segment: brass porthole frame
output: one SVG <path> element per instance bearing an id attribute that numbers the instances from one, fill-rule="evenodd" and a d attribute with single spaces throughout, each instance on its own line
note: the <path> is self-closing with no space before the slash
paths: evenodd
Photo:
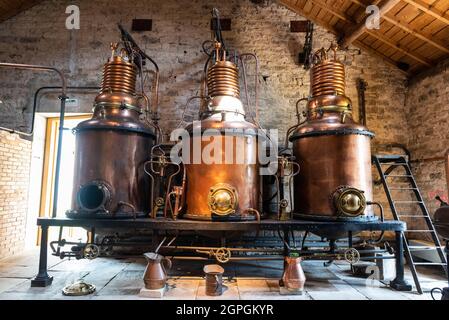
<path id="1" fill-rule="evenodd" d="M 207 203 L 211 213 L 221 216 L 226 216 L 235 213 L 237 208 L 238 200 L 238 195 L 236 189 L 232 186 L 226 183 L 218 183 L 210 188 L 209 190 Z M 226 192 L 230 197 L 230 203 L 228 207 L 224 210 L 219 210 L 216 205 L 215 200 L 215 196 L 221 192 Z"/>

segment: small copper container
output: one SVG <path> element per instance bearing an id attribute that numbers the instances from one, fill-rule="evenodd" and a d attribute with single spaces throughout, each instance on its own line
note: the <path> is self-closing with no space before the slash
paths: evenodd
<path id="1" fill-rule="evenodd" d="M 280 281 L 280 286 L 284 287 L 288 290 L 294 292 L 301 292 L 304 290 L 304 286 L 306 278 L 301 265 L 302 258 L 300 257 L 288 256 L 284 258 L 284 272 Z"/>
<path id="2" fill-rule="evenodd" d="M 161 289 L 165 287 L 167 279 L 168 279 L 167 270 L 171 268 L 172 265 L 170 260 L 163 256 L 156 253 L 145 253 L 144 255 L 148 263 L 145 271 L 143 280 L 145 284 L 145 288 L 152 290 Z"/>
<path id="3" fill-rule="evenodd" d="M 223 277 L 224 270 L 221 266 L 217 265 L 208 265 L 204 266 L 203 270 L 205 274 L 206 284 L 206 295 L 211 296 L 220 296 L 222 295 L 224 290 L 223 281 L 222 277 Z"/>

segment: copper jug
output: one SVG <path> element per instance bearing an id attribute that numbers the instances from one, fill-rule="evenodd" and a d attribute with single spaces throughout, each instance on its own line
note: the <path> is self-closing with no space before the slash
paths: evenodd
<path id="1" fill-rule="evenodd" d="M 287 256 L 284 260 L 284 272 L 280 281 L 280 286 L 284 286 L 287 290 L 292 291 L 302 292 L 303 291 L 306 278 L 301 265 L 302 258 L 298 256 Z"/>
<path id="2" fill-rule="evenodd" d="M 144 255 L 147 260 L 147 266 L 144 275 L 144 280 L 145 288 L 151 290 L 164 288 L 168 278 L 167 273 L 167 269 L 170 269 L 172 265 L 171 261 L 167 258 L 161 255 L 156 253 L 151 252 L 149 253 L 145 253 Z"/>

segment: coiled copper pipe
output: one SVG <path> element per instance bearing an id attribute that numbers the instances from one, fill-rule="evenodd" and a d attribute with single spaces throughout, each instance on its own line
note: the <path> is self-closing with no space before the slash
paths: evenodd
<path id="1" fill-rule="evenodd" d="M 231 96 L 239 98 L 240 93 L 239 82 L 239 75 L 237 66 L 233 63 L 228 61 L 218 61 L 211 67 L 210 67 L 207 73 L 207 80 L 208 92 L 209 96 Z"/>
<path id="2" fill-rule="evenodd" d="M 131 63 L 125 61 L 122 57 L 118 56 L 114 56 L 111 61 L 109 61 L 104 65 L 102 86 L 101 93 L 116 92 L 121 92 L 126 93 L 131 95 L 135 95 L 136 91 L 136 84 L 137 70 L 135 65 Z"/>
<path id="3" fill-rule="evenodd" d="M 311 70 L 311 93 L 313 97 L 324 95 L 345 95 L 345 70 L 343 65 L 341 62 L 333 60 L 324 60 L 319 63 L 314 65 Z"/>

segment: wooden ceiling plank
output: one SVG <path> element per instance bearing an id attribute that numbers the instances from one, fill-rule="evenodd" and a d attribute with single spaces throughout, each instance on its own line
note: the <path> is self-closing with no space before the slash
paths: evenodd
<path id="1" fill-rule="evenodd" d="M 432 64 L 424 58 L 419 56 L 404 49 L 397 45 L 398 44 L 393 43 L 388 39 L 381 35 L 376 33 L 369 30 L 366 30 L 365 32 L 376 38 L 381 41 L 393 48 L 405 54 L 419 62 L 427 66 L 432 66 Z"/>
<path id="2" fill-rule="evenodd" d="M 324 1 L 322 0 L 312 0 L 312 3 L 316 4 L 316 5 L 325 10 L 345 21 L 345 22 L 354 23 L 353 18 L 342 12 L 332 7 Z"/>
<path id="3" fill-rule="evenodd" d="M 344 37 L 341 42 L 341 46 L 344 48 L 348 46 L 350 44 L 364 33 L 367 31 L 366 22 L 366 18 L 367 20 L 368 16 L 366 16 L 361 23 L 360 23 L 353 29 L 347 34 Z M 389 11 L 395 6 L 401 2 L 401 0 L 387 0 L 384 4 L 379 7 L 379 13 L 381 17 Z"/>
<path id="4" fill-rule="evenodd" d="M 414 6 L 424 12 L 443 22 L 447 24 L 449 24 L 449 16 L 444 12 L 442 12 L 434 8 L 433 5 L 429 5 L 424 2 L 421 0 L 401 0 L 409 4 Z"/>
<path id="5" fill-rule="evenodd" d="M 308 12 L 300 8 L 293 5 L 287 1 L 285 0 L 280 0 L 280 4 L 281 3 L 289 9 L 296 13 L 305 17 L 311 21 L 325 28 L 329 31 L 336 35 L 338 34 L 337 30 L 333 27 L 315 18 L 310 16 L 310 12 Z M 303 7 L 306 8 L 306 7 L 307 6 Z"/>
<path id="6" fill-rule="evenodd" d="M 430 44 L 436 48 L 447 53 L 449 53 L 449 48 L 445 47 L 444 45 L 439 43 L 435 41 L 423 34 L 419 31 L 404 23 L 398 18 L 392 18 L 387 15 L 383 15 L 383 19 L 409 33 L 418 38 Z"/>

